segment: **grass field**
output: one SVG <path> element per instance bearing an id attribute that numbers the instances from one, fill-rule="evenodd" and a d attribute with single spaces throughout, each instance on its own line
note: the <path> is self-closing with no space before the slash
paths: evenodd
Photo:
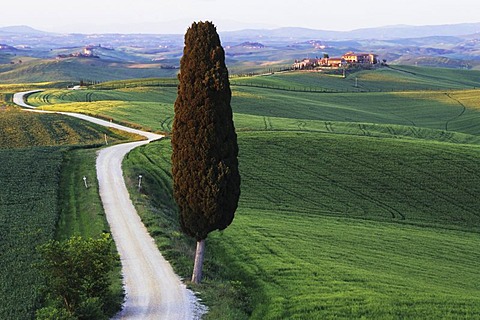
<path id="1" fill-rule="evenodd" d="M 253 281 L 253 287 L 258 288 L 252 298 L 255 303 L 251 319 L 358 318 L 363 317 L 380 319 L 393 318 L 419 319 L 480 317 L 478 283 L 480 275 L 476 266 L 480 258 L 478 227 L 480 220 L 477 209 L 480 202 L 474 191 L 479 178 L 471 166 L 480 154 L 478 148 L 445 144 L 312 134 L 271 133 L 255 134 L 240 134 L 242 196 L 235 223 L 226 232 L 212 236 L 215 247 L 226 253 L 218 255 L 232 259 L 232 268 L 246 272 L 238 281 Z M 460 207 L 469 206 L 467 217 L 462 215 Z"/>
<path id="2" fill-rule="evenodd" d="M 212 307 L 207 319 L 216 319 L 220 315 L 229 314 L 232 319 L 278 319 L 371 318 L 397 318 L 422 319 L 480 317 L 477 262 L 480 258 L 480 236 L 477 232 L 480 220 L 477 210 L 479 201 L 474 191 L 479 180 L 478 166 L 473 159 L 480 155 L 480 148 L 430 142 L 389 140 L 317 133 L 257 132 L 239 134 L 242 195 L 235 222 L 223 233 L 212 233 L 207 243 L 206 281 L 201 289 L 203 298 Z M 174 222 L 168 161 L 170 146 L 167 140 L 132 151 L 125 164 L 135 167 L 128 175 L 134 178 L 140 169 L 149 180 L 142 195 L 133 196 L 143 209 L 150 206 L 145 194 L 155 199 L 154 210 L 145 210 L 147 224 L 158 238 L 157 242 L 184 277 L 188 277 L 191 265 L 183 256 L 185 251 Z M 452 163 L 458 166 L 451 171 Z M 226 307 L 225 299 L 231 303 Z"/>
<path id="3" fill-rule="evenodd" d="M 54 237 L 58 211 L 57 196 L 59 191 L 60 173 L 63 157 L 63 152 L 57 148 L 37 148 L 10 150 L 0 150 L 2 165 L 0 171 L 0 180 L 2 184 L 0 195 L 0 252 L 1 256 L 0 263 L 0 319 L 32 319 L 35 308 L 39 306 L 41 296 L 39 289 L 43 283 L 34 265 L 40 259 L 36 251 L 36 246 Z"/>
<path id="4" fill-rule="evenodd" d="M 242 203 L 252 209 L 291 212 L 340 216 L 354 218 L 393 221 L 450 228 L 455 227 L 475 232 L 480 224 L 480 215 L 476 209 L 480 203 L 476 196 L 476 185 L 480 180 L 480 167 L 476 160 L 480 155 L 480 147 L 438 143 L 323 134 L 278 132 L 264 133 L 241 133 L 241 156 L 255 157 L 242 166 L 242 177 L 260 174 L 251 179 L 256 182 L 250 186 L 248 178 L 243 184 Z M 286 167 L 289 174 L 281 178 Z"/>
<path id="5" fill-rule="evenodd" d="M 99 196 L 99 192 L 96 177 L 96 164 L 95 162 L 97 149 L 82 149 L 71 150 L 65 154 L 60 181 L 60 187 L 62 191 L 59 195 L 59 200 L 60 212 L 56 230 L 56 238 L 60 240 L 65 240 L 72 236 L 77 235 L 84 237 L 97 237 L 103 233 L 109 233 L 109 227 L 104 214 L 103 207 Z M 86 178 L 87 188 L 85 185 L 84 176 Z"/>
<path id="6" fill-rule="evenodd" d="M 41 306 L 43 296 L 41 290 L 43 280 L 35 266 L 39 258 L 35 248 L 51 239 L 65 239 L 72 235 L 81 235 L 87 237 L 97 237 L 108 229 L 99 199 L 95 173 L 95 149 L 81 149 L 87 146 L 104 145 L 104 134 L 108 135 L 110 143 L 137 138 L 133 136 L 106 129 L 63 116 L 38 114 L 21 111 L 15 108 L 8 107 L 0 110 L 0 155 L 2 162 L 0 169 L 0 180 L 2 184 L 0 195 L 0 301 L 0 319 L 33 319 L 36 308 Z M 116 305 L 122 301 L 122 290 L 118 269 L 115 284 Z M 88 176 L 89 188 L 84 187 L 83 176 Z"/>
<path id="7" fill-rule="evenodd" d="M 99 189 L 96 177 L 96 160 L 97 148 L 74 148 L 65 153 L 63 160 L 59 183 L 57 220 L 55 231 L 55 239 L 62 241 L 68 239 L 73 236 L 80 236 L 85 239 L 90 238 L 99 239 L 103 233 L 110 233 L 110 229 L 103 208 L 99 194 Z M 106 309 L 111 317 L 119 311 L 124 300 L 124 292 L 121 271 L 121 264 L 118 260 L 115 268 L 110 275 L 111 284 L 107 299 L 110 302 Z M 84 176 L 86 178 L 87 188 L 85 185 Z M 116 247 L 111 249 L 116 251 Z"/>
<path id="8" fill-rule="evenodd" d="M 35 146 L 76 145 L 105 145 L 105 134 L 108 142 L 113 143 L 128 139 L 139 139 L 133 135 L 129 135 L 114 129 L 109 129 L 83 121 L 79 121 L 70 117 L 58 115 L 42 114 L 22 111 L 16 108 L 10 108 L 0 112 L 0 149 L 19 148 L 23 148 Z"/>
<path id="9" fill-rule="evenodd" d="M 223 234 L 214 234 L 209 241 L 215 251 L 213 256 L 225 257 L 221 264 L 236 271 L 235 280 L 251 288 L 252 313 L 248 315 L 250 319 L 356 319 L 361 318 L 376 319 L 474 319 L 479 317 L 478 283 L 479 277 L 477 268 L 479 239 L 478 235 L 432 228 L 421 228 L 353 219 L 331 218 L 320 215 L 298 215 L 282 212 L 239 209 L 235 224 Z"/>
<path id="10" fill-rule="evenodd" d="M 479 173 L 479 106 L 478 73 L 413 67 L 396 67 L 351 75 L 347 79 L 310 73 L 291 73 L 234 80 L 244 84 L 232 86 L 235 123 L 239 137 L 242 193 L 235 220 L 225 231 L 212 233 L 207 241 L 206 278 L 203 284 L 195 289 L 211 309 L 205 319 L 356 319 L 480 319 L 480 274 L 477 269 L 480 258 L 480 222 L 478 193 Z M 179 232 L 175 206 L 171 197 L 170 142 L 166 139 L 137 149 L 130 153 L 124 163 L 126 180 L 130 186 L 132 198 L 156 242 L 181 276 L 188 278 L 192 267 L 193 243 Z M 49 91 L 29 97 L 37 105 L 52 104 L 47 108 L 107 114 L 117 121 L 126 121 L 169 132 L 176 89 L 171 87 L 147 88 L 136 87 L 111 90 Z M 349 93 L 324 93 L 304 92 L 300 87 L 337 88 L 342 91 L 354 89 L 355 77 L 362 90 L 375 92 Z M 138 174 L 145 176 L 141 192 L 135 188 Z"/>
<path id="11" fill-rule="evenodd" d="M 78 84 L 81 80 L 100 81 L 105 81 L 134 78 L 157 77 L 174 77 L 178 70 L 172 69 L 161 69 L 158 65 L 142 68 L 135 68 L 134 63 L 111 62 L 99 59 L 83 58 L 69 58 L 60 60 L 44 59 L 32 59 L 26 60 L 21 64 L 3 66 L 0 70 L 0 83 L 30 83 L 50 81 L 64 81 L 70 84 Z"/>
<path id="12" fill-rule="evenodd" d="M 253 87 L 234 86 L 232 102 L 237 130 L 304 130 L 354 134 L 377 135 L 389 135 L 440 140 L 464 143 L 473 143 L 477 138 L 480 131 L 480 90 L 407 91 L 362 93 L 321 93 L 299 92 Z M 173 115 L 173 105 L 177 89 L 170 87 L 137 87 L 112 90 L 50 90 L 29 96 L 29 103 L 51 110 L 83 112 L 124 123 L 128 125 L 166 132 L 170 132 Z M 312 77 L 310 73 L 302 74 L 293 73 L 278 75 L 285 83 L 292 77 Z M 263 77 L 255 77 L 254 81 L 262 81 Z"/>
<path id="13" fill-rule="evenodd" d="M 251 85 L 268 87 L 291 90 L 306 90 L 347 91 L 351 92 L 378 91 L 402 91 L 472 89 L 479 87 L 478 77 L 480 73 L 476 71 L 455 70 L 436 68 L 419 68 L 404 66 L 392 66 L 392 67 L 349 73 L 345 79 L 337 75 L 323 75 L 317 72 L 300 72 L 278 73 L 267 76 L 259 77 L 255 77 L 233 78 L 232 83 L 240 85 Z"/>

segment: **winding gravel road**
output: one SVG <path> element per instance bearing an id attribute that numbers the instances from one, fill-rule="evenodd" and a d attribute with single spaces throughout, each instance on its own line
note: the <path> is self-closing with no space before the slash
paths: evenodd
<path id="1" fill-rule="evenodd" d="M 102 149 L 98 154 L 96 164 L 100 193 L 104 208 L 114 240 L 121 258 L 126 298 L 123 310 L 113 319 L 151 319 L 182 320 L 199 319 L 204 311 L 204 307 L 200 305 L 192 292 L 183 284 L 170 265 L 163 257 L 139 217 L 130 199 L 125 183 L 121 167 L 122 160 L 128 152 L 137 147 L 162 138 L 163 136 L 126 127 L 117 124 L 80 114 L 59 112 L 59 113 L 75 117 L 102 125 L 138 134 L 147 138 L 148 140 L 117 145 Z M 14 102 L 22 107 L 32 109 L 36 108 L 25 103 L 24 96 L 40 90 L 18 93 L 14 95 Z"/>

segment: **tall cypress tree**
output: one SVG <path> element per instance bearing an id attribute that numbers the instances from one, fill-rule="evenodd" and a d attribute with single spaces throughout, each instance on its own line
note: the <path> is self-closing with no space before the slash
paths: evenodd
<path id="1" fill-rule="evenodd" d="M 174 197 L 180 211 L 180 224 L 183 231 L 198 241 L 192 282 L 197 283 L 201 282 L 204 249 L 207 236 L 212 230 L 223 230 L 232 223 L 240 194 L 240 177 L 238 167 L 238 144 L 232 117 L 230 85 L 225 60 L 225 54 L 215 27 L 211 22 L 192 23 L 185 35 L 185 46 L 180 66 L 178 94 L 175 104 L 175 113 L 172 131 L 172 169 Z"/>

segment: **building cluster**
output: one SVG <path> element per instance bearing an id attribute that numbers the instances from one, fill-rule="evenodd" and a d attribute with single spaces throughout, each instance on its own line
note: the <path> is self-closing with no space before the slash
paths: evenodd
<path id="1" fill-rule="evenodd" d="M 69 54 L 59 54 L 56 59 L 73 57 L 94 58 L 100 58 L 94 54 L 92 49 L 96 48 L 92 46 L 88 46 L 84 48 L 83 49 L 81 52 L 77 52 Z"/>
<path id="2" fill-rule="evenodd" d="M 320 68 L 330 68 L 334 69 L 339 68 L 343 68 L 352 65 L 356 65 L 371 66 L 376 64 L 379 62 L 377 54 L 369 53 L 359 53 L 349 52 L 338 58 L 330 58 L 327 54 L 322 58 L 310 58 L 304 59 L 300 61 L 296 60 L 292 67 L 295 70 L 306 70 Z"/>

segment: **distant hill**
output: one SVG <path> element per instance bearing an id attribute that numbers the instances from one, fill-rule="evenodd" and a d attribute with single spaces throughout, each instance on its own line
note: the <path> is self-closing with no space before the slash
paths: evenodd
<path id="1" fill-rule="evenodd" d="M 17 51 L 19 50 L 11 46 L 5 44 L 1 44 L 0 42 L 0 51 L 3 52 Z"/>
<path id="2" fill-rule="evenodd" d="M 401 25 L 359 29 L 348 31 L 332 31 L 293 27 L 273 29 L 269 30 L 265 29 L 250 29 L 238 31 L 225 32 L 221 33 L 222 37 L 230 41 L 234 39 L 250 39 L 250 41 L 257 39 L 262 39 L 262 41 L 278 41 L 293 40 L 302 41 L 310 39 L 335 40 L 349 40 L 370 39 L 387 40 L 407 38 L 417 38 L 439 36 L 463 36 L 473 34 L 480 33 L 480 23 L 466 23 L 464 24 L 441 25 L 427 26 L 419 26 Z"/>
<path id="3" fill-rule="evenodd" d="M 418 26 L 404 25 L 390 26 L 375 28 L 360 29 L 349 32 L 349 36 L 355 39 L 362 39 L 371 37 L 377 39 L 388 39 L 411 38 L 415 38 L 439 36 L 463 36 L 480 32 L 480 23 L 465 23 L 461 24 L 437 25 Z"/>
<path id="4" fill-rule="evenodd" d="M 272 29 L 245 29 L 234 31 L 220 32 L 223 41 L 248 42 L 254 42 L 261 39 L 261 42 L 276 41 L 302 41 L 314 39 L 325 40 L 352 40 L 369 39 L 386 40 L 401 39 L 422 38 L 439 36 L 446 37 L 455 37 L 480 34 L 480 23 L 464 23 L 460 24 L 436 25 L 415 26 L 409 25 L 396 25 L 380 27 L 356 29 L 349 31 L 322 30 L 294 27 L 288 27 Z M 41 31 L 24 25 L 16 26 L 0 27 L 0 33 L 34 35 L 56 35 L 58 34 Z M 158 34 L 121 34 L 121 38 L 123 39 L 140 38 L 157 38 L 163 35 L 162 39 L 176 40 L 177 41 L 182 39 L 184 35 Z M 80 44 L 85 44 L 85 39 L 92 39 L 91 34 L 86 35 L 79 33 L 75 33 L 68 36 L 64 36 L 66 42 L 72 43 L 72 40 L 76 40 Z M 109 40 L 113 37 L 118 39 L 120 34 L 97 34 L 93 37 L 102 40 Z"/>
<path id="5" fill-rule="evenodd" d="M 16 26 L 0 27 L 0 34 L 2 33 L 17 34 L 33 35 L 44 34 L 50 34 L 47 32 L 41 31 L 30 27 L 28 26 L 22 25 L 20 26 Z"/>

